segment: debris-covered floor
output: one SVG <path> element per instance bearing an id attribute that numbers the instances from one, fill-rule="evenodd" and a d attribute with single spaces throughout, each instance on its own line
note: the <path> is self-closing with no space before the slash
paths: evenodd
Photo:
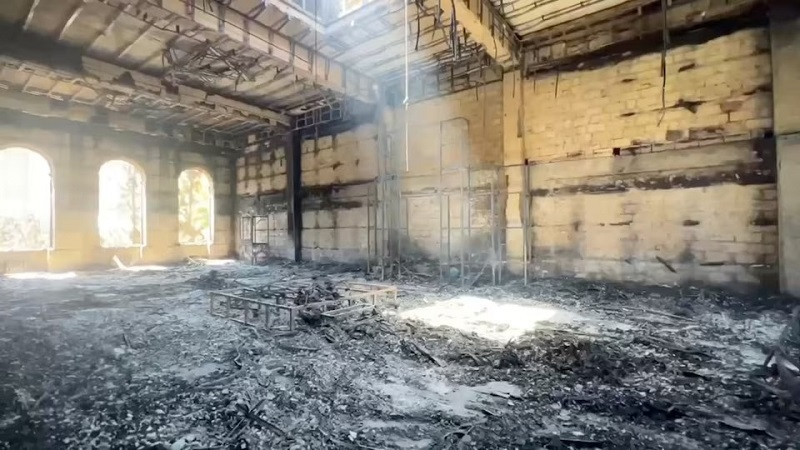
<path id="1" fill-rule="evenodd" d="M 208 290 L 237 285 L 258 286 L 311 279 L 321 286 L 362 279 L 363 273 L 285 264 L 256 268 L 235 263 L 213 267 L 197 264 L 160 270 L 91 272 L 64 279 L 1 279 L 0 293 L 0 448 L 165 448 L 174 449 L 243 448 L 508 448 L 797 448 L 800 432 L 797 398 L 800 392 L 791 373 L 763 363 L 778 342 L 793 344 L 789 300 L 735 296 L 699 289 L 644 288 L 555 279 L 464 289 L 416 280 L 394 280 L 401 294 L 370 313 L 339 320 L 302 320 L 295 332 L 268 332 L 209 315 Z"/>

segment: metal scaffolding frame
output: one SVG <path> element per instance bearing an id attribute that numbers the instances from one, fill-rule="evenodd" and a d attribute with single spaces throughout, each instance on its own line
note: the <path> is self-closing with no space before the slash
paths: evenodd
<path id="1" fill-rule="evenodd" d="M 440 124 L 440 141 L 438 146 L 439 166 L 435 173 L 415 174 L 390 170 L 405 165 L 391 159 L 399 155 L 392 152 L 392 137 L 383 130 L 379 134 L 378 177 L 376 181 L 373 202 L 368 208 L 374 213 L 374 219 L 368 219 L 368 234 L 375 235 L 374 246 L 370 245 L 367 268 L 380 267 L 381 279 L 398 275 L 409 260 L 418 260 L 421 255 L 403 251 L 403 246 L 413 241 L 409 216 L 409 201 L 416 198 L 429 198 L 438 207 L 439 223 L 437 238 L 439 246 L 438 253 L 432 255 L 439 267 L 439 276 L 442 281 L 456 281 L 463 286 L 472 285 L 489 269 L 491 273 L 492 284 L 502 282 L 502 273 L 505 269 L 503 241 L 501 237 L 500 196 L 505 192 L 499 188 L 503 167 L 494 165 L 473 167 L 470 163 L 470 151 L 466 135 L 459 143 L 459 163 L 457 167 L 445 167 L 443 133 L 447 120 Z M 417 192 L 403 192 L 401 184 L 415 178 L 431 178 L 437 186 L 432 190 Z M 487 186 L 475 186 L 476 174 L 491 174 Z M 461 201 L 455 224 L 453 220 L 452 201 Z M 476 210 L 482 211 L 484 220 L 482 224 L 475 226 Z M 455 176 L 457 183 L 446 183 L 444 178 L 449 175 Z M 453 232 L 458 238 L 457 254 L 454 254 Z M 450 119 L 462 122 L 468 131 L 469 123 L 465 118 Z M 486 203 L 484 209 L 475 208 L 474 204 L 481 201 Z M 451 276 L 452 269 L 457 267 L 458 277 Z M 480 239 L 476 240 L 476 236 L 485 237 L 485 243 Z"/>

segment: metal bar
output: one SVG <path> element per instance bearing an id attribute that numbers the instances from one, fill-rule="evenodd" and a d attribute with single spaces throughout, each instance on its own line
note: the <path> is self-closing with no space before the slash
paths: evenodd
<path id="1" fill-rule="evenodd" d="M 411 243 L 410 231 L 410 227 L 409 216 L 410 218 L 409 209 L 408 198 L 405 198 L 405 214 L 406 234 L 406 238 L 407 242 Z M 401 195 L 400 193 L 401 197 L 402 199 L 402 193 Z"/>
<path id="2" fill-rule="evenodd" d="M 440 279 L 444 281 L 444 271 L 442 263 L 443 252 L 443 244 L 444 244 L 442 235 L 443 219 L 443 204 L 442 200 L 443 186 L 443 144 L 443 126 L 444 122 L 440 122 L 439 135 L 439 143 L 438 147 L 439 157 L 439 185 L 437 190 L 439 214 L 439 233 L 438 233 L 440 249 L 439 254 L 439 259 Z M 448 195 L 447 211 L 448 233 L 448 272 L 449 270 L 449 197 Z"/>
<path id="3" fill-rule="evenodd" d="M 493 285 L 497 285 L 497 280 L 496 271 L 497 267 L 496 260 L 497 253 L 496 244 L 496 229 L 495 206 L 495 200 L 494 193 L 495 181 L 493 177 L 491 181 L 492 194 L 490 197 L 490 224 L 491 248 L 491 252 L 492 280 Z"/>
<path id="4" fill-rule="evenodd" d="M 373 199 L 375 207 L 373 209 L 374 218 L 373 219 L 374 226 L 373 233 L 373 241 L 375 244 L 375 254 L 376 258 L 379 258 L 380 246 L 378 239 L 378 210 L 379 206 L 378 199 L 378 193 L 379 185 L 376 180 L 374 187 L 374 195 Z"/>
<path id="5" fill-rule="evenodd" d="M 451 197 L 449 192 L 446 197 L 446 204 L 447 218 L 446 222 L 447 238 L 447 266 L 449 271 L 452 261 L 451 248 L 452 250 L 451 239 L 451 216 L 450 212 L 451 208 Z"/>
<path id="6" fill-rule="evenodd" d="M 371 210 L 370 206 L 371 200 L 370 188 L 368 186 L 368 194 L 366 202 L 366 206 L 367 210 L 366 212 L 367 218 L 367 229 L 366 233 L 367 247 L 366 268 L 366 272 L 368 275 L 371 271 L 371 245 Z"/>
<path id="7" fill-rule="evenodd" d="M 471 217 L 472 212 L 471 199 L 471 172 L 469 168 L 469 164 L 467 161 L 467 167 L 466 169 L 467 175 L 466 208 L 467 212 L 466 216 L 467 234 L 467 241 L 468 245 L 467 250 L 467 271 L 471 267 L 472 245 L 471 234 L 472 236 Z"/>
<path id="8" fill-rule="evenodd" d="M 523 245 L 523 268 L 524 284 L 527 285 L 528 281 L 528 262 L 529 244 L 528 239 L 529 235 L 528 231 L 529 227 L 530 213 L 529 196 L 530 192 L 529 187 L 529 168 L 527 159 L 522 167 L 523 173 L 523 215 L 522 219 Z"/>

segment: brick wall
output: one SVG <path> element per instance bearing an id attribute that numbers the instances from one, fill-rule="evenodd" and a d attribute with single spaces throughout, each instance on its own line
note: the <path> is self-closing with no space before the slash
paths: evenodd
<path id="1" fill-rule="evenodd" d="M 391 111 L 388 124 L 394 160 L 390 172 L 401 177 L 395 187 L 401 198 L 394 200 L 398 212 L 396 221 L 387 225 L 399 234 L 399 253 L 405 257 L 421 257 L 438 259 L 451 264 L 454 270 L 460 267 L 462 254 L 466 265 L 481 266 L 491 252 L 491 224 L 502 219 L 502 206 L 496 196 L 493 221 L 490 193 L 499 191 L 501 182 L 503 126 L 502 121 L 502 84 L 497 82 L 459 93 L 427 100 L 410 105 L 408 113 L 409 129 L 408 166 L 405 159 L 404 128 L 405 113 L 402 108 Z"/>
<path id="2" fill-rule="evenodd" d="M 303 259 L 318 261 L 343 261 L 352 262 L 366 260 L 370 245 L 367 241 L 367 200 L 374 202 L 374 180 L 377 174 L 377 127 L 373 124 L 365 124 L 343 133 L 302 140 L 301 147 L 302 223 Z M 237 188 L 240 229 L 237 250 L 240 257 L 247 260 L 273 257 L 294 259 L 294 245 L 288 228 L 287 199 L 287 169 L 285 139 L 280 135 L 271 142 L 247 152 L 237 159 Z M 369 214 L 374 217 L 374 209 Z"/>
<path id="3" fill-rule="evenodd" d="M 666 109 L 661 106 L 660 52 L 651 53 L 594 69 L 536 76 L 523 82 L 525 99 L 514 99 L 508 88 L 516 80 L 505 80 L 506 133 L 516 131 L 512 102 L 524 102 L 524 144 L 506 135 L 506 164 L 529 160 L 530 256 L 534 275 L 575 275 L 583 277 L 639 281 L 647 283 L 684 282 L 775 286 L 777 240 L 774 141 L 759 139 L 772 130 L 772 93 L 769 45 L 765 29 L 746 29 L 699 44 L 674 48 L 667 53 Z M 524 243 L 521 216 L 524 209 L 523 166 L 506 167 L 509 191 L 506 213 L 509 268 L 519 272 Z"/>
<path id="4" fill-rule="evenodd" d="M 524 82 L 526 157 L 531 161 L 546 161 L 569 158 L 611 156 L 613 148 L 644 147 L 655 145 L 680 146 L 723 137 L 750 138 L 772 128 L 772 113 L 771 70 L 768 33 L 765 29 L 746 29 L 699 44 L 677 47 L 667 53 L 665 102 L 666 108 L 662 110 L 661 54 L 656 52 L 596 69 L 540 75 Z"/>
<path id="5" fill-rule="evenodd" d="M 683 282 L 734 283 L 774 287 L 777 244 L 774 140 L 759 140 L 637 155 L 555 162 L 530 166 L 531 267 L 536 276 L 575 275 L 583 277 L 655 283 Z M 508 220 L 510 228 L 507 237 L 512 267 L 518 270 L 524 241 L 519 227 L 524 195 L 512 193 L 509 197 Z"/>
<path id="6" fill-rule="evenodd" d="M 370 252 L 374 254 L 374 233 L 368 236 L 368 219 L 374 226 L 375 214 L 374 205 L 375 188 L 374 181 L 377 175 L 377 125 L 367 124 L 346 132 L 303 141 L 302 148 L 303 226 L 303 259 L 310 260 L 356 262 L 365 260 Z"/>
<path id="7" fill-rule="evenodd" d="M 288 222 L 286 196 L 286 151 L 283 139 L 276 139 L 263 146 L 256 146 L 236 160 L 237 212 L 237 234 L 236 246 L 239 257 L 246 260 L 253 260 L 255 256 L 260 257 L 293 258 L 294 248 L 288 229 Z"/>
<path id="8" fill-rule="evenodd" d="M 375 252 L 375 238 L 366 231 L 379 220 L 376 208 L 367 206 L 376 178 L 389 180 L 377 197 L 387 209 L 388 251 L 404 258 L 429 257 L 451 263 L 447 273 L 460 266 L 462 254 L 475 273 L 496 250 L 514 273 L 521 269 L 523 222 L 530 223 L 531 270 L 535 276 L 562 275 L 647 282 L 700 282 L 770 286 L 774 285 L 777 241 L 774 143 L 767 137 L 772 129 L 772 91 L 769 47 L 765 29 L 744 29 L 703 42 L 673 48 L 668 52 L 665 109 L 661 104 L 660 51 L 589 69 L 543 74 L 520 81 L 518 72 L 507 73 L 503 81 L 410 105 L 407 117 L 402 107 L 384 113 L 389 158 L 378 161 L 377 127 L 365 126 L 350 132 L 303 142 L 303 258 L 355 261 Z M 238 165 L 239 192 L 270 204 L 285 204 L 285 165 L 278 151 L 264 169 L 264 156 L 246 156 Z M 530 161 L 528 195 L 530 217 L 524 222 L 523 160 Z M 406 156 L 404 120 L 409 117 L 409 144 Z"/>
<path id="9" fill-rule="evenodd" d="M 22 114 L 6 117 L 0 128 L 0 148 L 15 146 L 28 148 L 41 154 L 50 161 L 54 190 L 54 249 L 47 251 L 0 252 L 0 271 L 70 270 L 95 267 L 115 267 L 111 257 L 116 256 L 126 264 L 159 264 L 177 262 L 188 256 L 201 257 L 226 257 L 232 252 L 232 176 L 228 158 L 200 153 L 201 149 L 157 139 L 95 127 L 91 128 L 57 119 L 48 119 Z M 133 162 L 144 171 L 146 203 L 145 222 L 147 240 L 144 248 L 102 248 L 97 230 L 99 191 L 98 170 L 103 163 L 114 158 Z M 215 198 L 214 241 L 212 245 L 179 245 L 178 240 L 178 175 L 186 168 L 203 168 L 213 177 Z"/>

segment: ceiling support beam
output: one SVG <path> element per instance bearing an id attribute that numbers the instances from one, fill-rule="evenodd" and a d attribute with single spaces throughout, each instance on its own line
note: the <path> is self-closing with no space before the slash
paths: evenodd
<path id="1" fill-rule="evenodd" d="M 451 17 L 454 12 L 456 21 L 469 33 L 469 37 L 484 47 L 487 54 L 500 65 L 507 67 L 515 65 L 519 60 L 520 44 L 512 28 L 501 14 L 489 0 L 438 0 L 434 1 L 428 0 L 435 9 L 439 4 L 443 13 L 446 17 Z"/>
<path id="2" fill-rule="evenodd" d="M 282 63 L 289 65 L 294 73 L 317 85 L 368 103 L 374 103 L 374 80 L 359 72 L 351 69 L 333 59 L 327 57 L 315 50 L 274 30 L 242 13 L 221 3 L 192 0 L 148 0 L 148 6 L 157 7 L 168 13 L 179 15 L 201 25 L 207 30 L 229 38 Z"/>
<path id="3" fill-rule="evenodd" d="M 60 28 L 59 32 L 57 36 L 56 40 L 59 41 L 63 38 L 71 26 L 79 16 L 83 10 L 84 6 L 83 0 L 75 6 L 71 13 L 69 17 Z"/>
<path id="4" fill-rule="evenodd" d="M 286 126 L 290 125 L 290 117 L 277 112 L 243 103 L 239 101 L 216 95 L 212 95 L 202 90 L 182 85 L 177 85 L 177 94 L 167 92 L 160 79 L 97 60 L 83 57 L 83 66 L 87 75 L 94 77 L 108 87 L 125 87 L 129 90 L 134 90 L 116 80 L 127 79 L 132 80 L 137 94 L 140 90 L 153 100 L 161 99 L 195 108 L 241 117 L 245 119 L 262 121 L 271 125 Z"/>
<path id="5" fill-rule="evenodd" d="M 40 0 L 33 0 L 33 1 L 27 15 L 22 27 L 23 31 L 26 31 L 29 27 L 32 22 L 37 8 L 39 3 L 40 3 Z"/>
<path id="6" fill-rule="evenodd" d="M 59 59 L 57 55 L 70 56 L 64 47 L 58 46 L 37 47 L 35 38 L 25 34 L 14 40 L 0 42 L 0 65 L 20 68 L 24 66 L 27 70 L 51 78 L 66 80 L 97 92 L 99 96 L 108 93 L 118 96 L 140 99 L 150 105 L 180 108 L 209 112 L 234 117 L 268 126 L 284 127 L 288 128 L 291 124 L 290 117 L 275 111 L 243 103 L 239 101 L 180 84 L 165 87 L 161 79 L 95 59 L 77 55 L 70 58 Z"/>

